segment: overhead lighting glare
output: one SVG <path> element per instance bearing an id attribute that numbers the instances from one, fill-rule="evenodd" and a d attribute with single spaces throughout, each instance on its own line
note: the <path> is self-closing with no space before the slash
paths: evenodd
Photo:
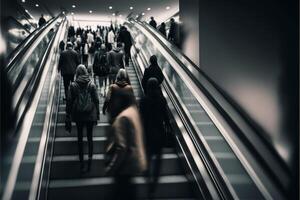
<path id="1" fill-rule="evenodd" d="M 136 15 L 136 18 L 140 17 L 138 16 L 140 15 Z"/>
<path id="2" fill-rule="evenodd" d="M 26 10 L 25 8 L 25 12 L 28 12 L 27 8 Z"/>
<path id="3" fill-rule="evenodd" d="M 132 8 L 134 7 L 130 7 L 130 10 L 134 9 Z"/>
<path id="4" fill-rule="evenodd" d="M 71 15 L 74 15 L 73 11 L 72 13 L 71 11 Z"/>
<path id="5" fill-rule="evenodd" d="M 22 3 L 25 3 L 25 0 L 22 0 Z"/>
<path id="6" fill-rule="evenodd" d="M 111 6 L 109 6 L 110 11 L 113 7 Z"/>
<path id="7" fill-rule="evenodd" d="M 122 14 L 120 14 L 119 17 L 122 17 Z"/>
<path id="8" fill-rule="evenodd" d="M 63 11 L 62 14 L 65 14 L 65 11 Z"/>
<path id="9" fill-rule="evenodd" d="M 142 13 L 143 17 L 145 14 L 146 13 Z"/>
<path id="10" fill-rule="evenodd" d="M 90 10 L 89 13 L 92 13 L 92 10 Z"/>
<path id="11" fill-rule="evenodd" d="M 35 4 L 36 7 L 39 7 L 39 4 Z"/>
<path id="12" fill-rule="evenodd" d="M 72 8 L 76 8 L 76 6 L 74 5 L 72 5 Z"/>
<path id="13" fill-rule="evenodd" d="M 113 16 L 115 16 L 115 13 L 112 13 Z"/>
<path id="14" fill-rule="evenodd" d="M 170 6 L 167 6 L 166 9 L 169 10 L 170 8 Z"/>
<path id="15" fill-rule="evenodd" d="M 150 7 L 146 9 L 149 11 L 152 9 Z"/>

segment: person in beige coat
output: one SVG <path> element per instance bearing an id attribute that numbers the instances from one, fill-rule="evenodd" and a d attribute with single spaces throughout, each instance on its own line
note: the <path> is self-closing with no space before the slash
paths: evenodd
<path id="1" fill-rule="evenodd" d="M 147 167 L 146 153 L 145 152 L 143 130 L 141 120 L 135 99 L 132 93 L 121 92 L 118 96 L 120 104 L 116 104 L 115 106 L 116 117 L 112 124 L 111 132 L 108 136 L 108 144 L 106 150 L 106 171 L 107 175 L 114 175 L 115 179 L 115 184 L 114 199 L 128 199 L 132 200 L 136 199 L 134 184 L 131 183 L 132 176 L 140 175 L 146 171 Z"/>

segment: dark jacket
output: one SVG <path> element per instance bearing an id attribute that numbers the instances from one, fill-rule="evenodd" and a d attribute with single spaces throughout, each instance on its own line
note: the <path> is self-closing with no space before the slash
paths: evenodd
<path id="1" fill-rule="evenodd" d="M 159 31 L 160 33 L 166 37 L 166 30 L 165 26 L 160 26 Z"/>
<path id="2" fill-rule="evenodd" d="M 162 83 L 164 79 L 164 75 L 163 75 L 162 71 L 158 65 L 150 65 L 149 67 L 145 69 L 143 78 L 142 79 L 142 86 L 144 90 L 145 94 L 146 92 L 146 86 L 147 82 L 149 79 L 149 78 L 153 77 L 157 79 L 160 85 Z"/>
<path id="3" fill-rule="evenodd" d="M 77 66 L 80 64 L 80 59 L 79 55 L 75 50 L 69 49 L 67 50 L 66 50 L 61 53 L 59 62 L 58 66 L 58 70 L 62 72 L 60 73 L 63 75 L 74 75 L 76 71 Z"/>
<path id="4" fill-rule="evenodd" d="M 103 76 L 107 75 L 109 69 L 108 67 L 107 58 L 107 54 L 106 50 L 100 49 L 98 52 L 97 50 L 94 57 L 93 70 L 95 74 L 95 75 L 99 76 Z"/>
<path id="5" fill-rule="evenodd" d="M 149 23 L 150 25 L 156 29 L 157 25 L 156 21 L 155 20 L 151 20 Z"/>
<path id="6" fill-rule="evenodd" d="M 112 125 L 112 131 L 108 139 L 108 145 L 106 149 L 106 155 L 108 158 L 106 165 L 107 165 L 107 171 L 111 173 L 116 173 L 120 175 L 139 175 L 146 170 L 147 166 L 143 135 L 143 130 L 139 113 L 136 106 L 132 105 L 124 110 L 118 115 L 116 119 Z"/>
<path id="7" fill-rule="evenodd" d="M 141 99 L 140 104 L 140 111 L 142 120 L 144 127 L 145 136 L 147 149 L 149 152 L 147 153 L 154 153 L 160 150 L 160 149 L 163 145 L 165 141 L 166 136 L 164 127 L 164 123 L 168 124 L 169 122 L 168 116 L 167 113 L 167 103 L 161 92 L 154 96 L 151 96 L 147 95 Z"/>
<path id="8" fill-rule="evenodd" d="M 126 30 L 121 30 L 123 31 L 120 31 L 118 38 L 118 42 L 124 43 L 125 46 L 124 47 L 125 52 L 129 51 L 131 46 L 132 46 L 132 38 L 130 32 Z"/>
<path id="9" fill-rule="evenodd" d="M 176 42 L 178 38 L 178 26 L 176 22 L 171 22 L 169 31 L 168 38 L 169 40 L 174 41 Z"/>
<path id="10" fill-rule="evenodd" d="M 123 57 L 124 56 L 123 51 L 122 53 L 120 49 L 114 49 L 109 52 L 108 53 L 107 57 L 108 61 L 108 65 L 110 69 L 112 69 L 114 70 L 110 72 L 113 74 L 116 74 L 120 68 L 124 68 Z M 114 68 L 116 69 L 113 69 Z"/>
<path id="11" fill-rule="evenodd" d="M 39 27 L 40 27 L 44 25 L 45 23 L 46 25 L 46 21 L 45 18 L 41 17 L 40 19 L 39 17 L 39 23 L 38 21 Z"/>
<path id="12" fill-rule="evenodd" d="M 99 98 L 97 92 L 96 86 L 95 85 L 90 79 L 88 75 L 83 75 L 76 78 L 75 82 L 71 83 L 68 91 L 67 104 L 66 110 L 67 114 L 67 116 L 71 116 L 72 121 L 77 122 L 85 122 L 89 121 L 96 122 L 99 117 Z M 91 112 L 89 113 L 76 113 L 74 110 L 74 103 L 81 89 L 86 89 L 90 92 L 92 100 L 94 104 L 94 106 Z"/>
<path id="13" fill-rule="evenodd" d="M 118 109 L 118 105 L 119 105 L 123 102 L 119 102 L 123 99 L 119 98 L 124 94 L 127 94 L 132 96 L 134 97 L 133 89 L 132 88 L 128 81 L 118 81 L 110 86 L 104 103 L 103 108 L 103 113 L 106 113 L 106 111 L 109 113 L 110 117 L 110 122 L 112 122 L 116 116 L 116 113 Z"/>

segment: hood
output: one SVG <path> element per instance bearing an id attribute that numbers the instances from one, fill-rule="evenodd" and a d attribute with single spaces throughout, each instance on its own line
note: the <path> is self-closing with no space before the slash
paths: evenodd
<path id="1" fill-rule="evenodd" d="M 90 82 L 90 78 L 89 75 L 82 75 L 78 77 L 77 77 L 75 81 L 77 83 L 81 86 L 85 86 L 86 85 Z"/>
<path id="2" fill-rule="evenodd" d="M 130 85 L 125 81 L 118 81 L 114 84 L 116 84 L 120 87 L 124 87 L 128 85 Z"/>

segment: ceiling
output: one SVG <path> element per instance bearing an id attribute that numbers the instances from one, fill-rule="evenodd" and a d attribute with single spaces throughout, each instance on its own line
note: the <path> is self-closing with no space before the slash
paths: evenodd
<path id="1" fill-rule="evenodd" d="M 173 15 L 179 11 L 179 0 L 17 0 L 34 18 L 38 19 L 41 13 L 45 14 L 46 18 L 50 18 L 50 15 L 56 15 L 62 11 L 65 11 L 73 20 L 80 21 L 105 21 L 110 22 L 119 19 L 124 19 L 130 14 L 135 17 L 140 14 L 142 20 L 148 21 L 151 16 L 155 16 L 154 17 L 158 23 L 166 20 Z M 75 4 L 75 8 L 71 7 Z M 108 9 L 111 5 L 112 9 Z M 35 7 L 37 3 L 39 6 Z"/>

